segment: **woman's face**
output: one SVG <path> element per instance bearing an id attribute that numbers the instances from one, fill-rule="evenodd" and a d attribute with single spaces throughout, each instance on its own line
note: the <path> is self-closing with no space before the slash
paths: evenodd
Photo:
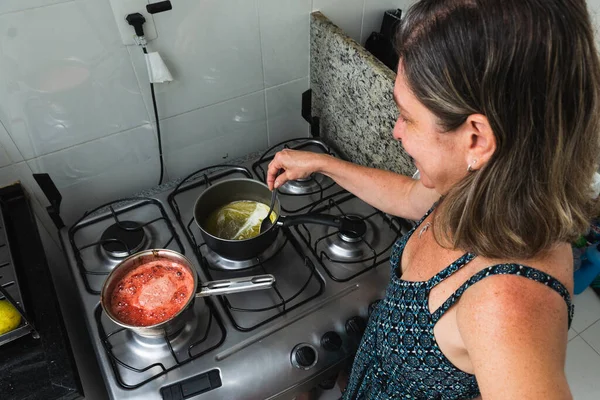
<path id="1" fill-rule="evenodd" d="M 436 189 L 440 194 L 444 194 L 467 174 L 465 163 L 465 151 L 461 145 L 460 135 L 456 132 L 442 132 L 437 122 L 435 115 L 419 102 L 408 87 L 404 78 L 402 66 L 400 64 L 394 88 L 394 97 L 400 113 L 393 131 L 393 137 L 401 142 L 407 153 L 414 159 L 416 167 L 419 169 L 421 182 L 425 187 Z"/>

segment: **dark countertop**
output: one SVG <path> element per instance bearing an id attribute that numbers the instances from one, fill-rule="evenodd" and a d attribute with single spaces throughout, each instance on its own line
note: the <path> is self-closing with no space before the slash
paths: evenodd
<path id="1" fill-rule="evenodd" d="M 81 389 L 68 338 L 66 334 L 55 291 L 33 213 L 20 185 L 16 184 L 0 189 L 0 202 L 11 247 L 12 254 L 28 316 L 38 331 L 40 338 L 36 339 L 30 334 L 0 346 L 0 396 L 1 400 L 24 399 L 42 399 L 47 400 L 80 398 Z"/>

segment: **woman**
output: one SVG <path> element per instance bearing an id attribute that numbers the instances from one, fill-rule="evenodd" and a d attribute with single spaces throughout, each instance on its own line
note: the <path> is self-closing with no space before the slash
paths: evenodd
<path id="1" fill-rule="evenodd" d="M 573 259 L 569 242 L 586 229 L 592 209 L 590 183 L 597 166 L 598 147 L 600 66 L 585 0 L 421 0 L 412 7 L 405 18 L 398 37 L 400 60 L 393 94 L 400 113 L 393 132 L 420 170 L 420 180 L 352 164 L 329 156 L 290 150 L 279 152 L 269 166 L 268 186 L 272 188 L 319 171 L 368 203 L 389 214 L 420 221 L 415 230 L 395 244 L 391 258 L 392 278 L 385 297 L 371 316 L 344 394 L 345 399 L 531 399 L 571 399 L 564 371 L 568 327 L 572 318 Z"/>

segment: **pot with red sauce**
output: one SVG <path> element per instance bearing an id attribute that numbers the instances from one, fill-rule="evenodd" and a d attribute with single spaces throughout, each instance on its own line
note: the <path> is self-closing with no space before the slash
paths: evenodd
<path id="1" fill-rule="evenodd" d="M 161 249 L 141 251 L 125 259 L 114 268 L 108 276 L 103 286 L 101 294 L 101 304 L 108 317 L 117 324 L 130 329 L 142 336 L 153 337 L 160 337 L 177 333 L 184 326 L 188 319 L 187 311 L 191 309 L 196 297 L 225 294 L 271 288 L 275 281 L 273 275 L 262 275 L 203 283 L 198 292 L 198 279 L 192 263 L 183 255 L 171 250 Z"/>

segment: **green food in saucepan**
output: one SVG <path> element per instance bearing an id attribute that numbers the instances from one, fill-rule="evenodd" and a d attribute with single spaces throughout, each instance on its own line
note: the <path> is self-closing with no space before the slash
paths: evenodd
<path id="1" fill-rule="evenodd" d="M 243 200 L 229 203 L 212 212 L 208 217 L 203 226 L 206 231 L 212 235 L 225 240 L 243 240 L 255 237 L 260 234 L 260 227 L 263 220 L 267 215 L 269 209 L 268 205 L 260 202 Z M 277 218 L 276 212 L 272 212 L 269 218 L 273 224 Z"/>

